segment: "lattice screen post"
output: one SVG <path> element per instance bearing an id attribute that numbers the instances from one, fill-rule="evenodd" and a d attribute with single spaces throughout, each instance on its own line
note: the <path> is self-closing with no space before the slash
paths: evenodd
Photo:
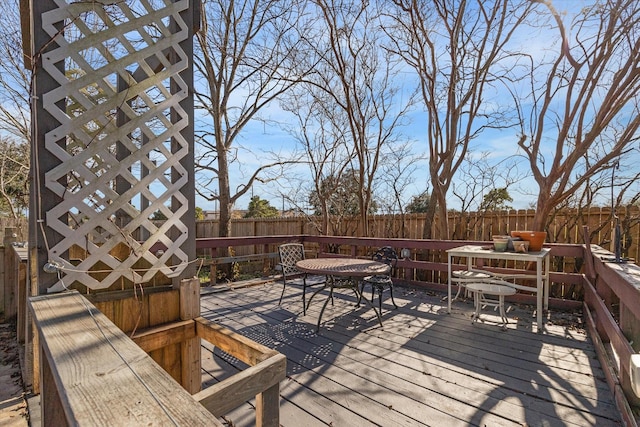
<path id="1" fill-rule="evenodd" d="M 45 293 L 47 288 L 53 285 L 57 280 L 57 276 L 50 274 L 43 274 L 43 267 L 48 259 L 46 240 L 53 245 L 62 237 L 43 224 L 44 213 L 60 202 L 61 198 L 50 192 L 41 185 L 46 171 L 52 169 L 60 164 L 60 160 L 52 156 L 44 154 L 45 148 L 44 138 L 46 134 L 59 125 L 56 121 L 43 107 L 42 95 L 59 86 L 50 75 L 42 71 L 42 56 L 53 49 L 53 45 L 49 43 L 50 38 L 39 25 L 41 15 L 55 8 L 55 3 L 51 0 L 42 0 L 31 4 L 31 50 L 33 57 L 38 51 L 38 58 L 32 58 L 33 73 L 31 130 L 32 136 L 31 163 L 32 167 L 31 171 L 29 221 L 29 250 L 30 279 L 33 285 L 37 284 L 38 293 Z M 36 285 L 31 288 L 36 289 Z"/>
<path id="2" fill-rule="evenodd" d="M 85 286 L 90 289 L 124 289 L 135 285 L 171 281 L 175 284 L 195 273 L 195 214 L 193 118 L 193 34 L 199 18 L 199 0 L 95 0 L 91 1 L 39 0 L 31 3 L 34 80 L 32 99 L 32 186 L 30 210 L 31 279 L 36 281 L 39 293 L 59 291 L 69 286 Z M 168 218 L 162 225 L 156 225 L 151 219 L 156 211 Z M 45 263 L 59 267 L 57 273 L 43 273 Z"/>

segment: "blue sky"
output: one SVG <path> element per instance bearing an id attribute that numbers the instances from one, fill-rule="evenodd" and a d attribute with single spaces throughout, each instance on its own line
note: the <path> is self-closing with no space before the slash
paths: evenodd
<path id="1" fill-rule="evenodd" d="M 275 151 L 284 153 L 293 152 L 296 148 L 296 144 L 292 136 L 276 126 L 270 126 L 254 122 L 245 127 L 240 140 L 233 144 L 241 150 L 238 155 L 241 162 L 231 166 L 231 186 L 232 194 L 237 186 L 245 182 L 243 175 L 252 173 L 257 167 L 266 162 L 267 153 Z M 497 163 L 518 153 L 517 141 L 518 137 L 516 128 L 501 131 L 495 130 L 485 131 L 480 138 L 472 142 L 472 148 L 478 157 L 483 152 L 489 152 L 489 158 Z M 417 109 L 411 114 L 412 122 L 403 131 L 413 143 L 414 154 L 426 157 L 427 148 L 425 125 L 425 113 L 418 103 Z M 252 194 L 268 200 L 277 208 L 282 208 L 281 186 L 273 184 L 264 184 L 256 183 L 252 191 L 238 201 L 234 209 L 246 209 Z M 529 208 L 535 200 L 534 194 L 538 186 L 530 179 L 508 188 L 514 200 L 512 206 L 517 209 Z M 410 201 L 411 197 L 419 194 L 429 187 L 428 160 L 424 159 L 412 176 L 412 183 L 405 188 L 405 205 Z M 531 55 L 535 57 L 543 55 L 544 49 L 549 48 L 549 41 L 539 37 L 525 37 L 518 43 Z M 274 103 L 261 112 L 260 116 L 275 121 L 288 122 L 288 113 L 282 110 Z M 197 204 L 205 210 L 215 210 L 216 203 L 200 199 Z M 582 7 L 586 2 L 578 0 L 564 2 L 560 7 Z M 486 105 L 508 103 L 512 102 L 510 98 L 487 100 Z M 408 81 L 404 84 L 409 88 L 412 84 L 413 69 L 406 73 Z M 305 174 L 307 169 L 301 166 L 294 169 L 290 174 Z M 460 208 L 455 198 L 449 197 L 450 208 Z M 503 186 L 503 182 L 494 182 L 493 188 Z M 557 31 L 553 30 L 553 35 L 557 37 Z M 525 161 L 522 157 L 518 161 Z M 285 204 L 285 208 L 292 207 Z M 212 192 L 217 190 L 212 187 Z"/>
<path id="2" fill-rule="evenodd" d="M 236 148 L 242 148 L 238 155 L 240 163 L 232 167 L 232 190 L 245 181 L 242 176 L 252 172 L 267 159 L 269 152 L 278 151 L 285 153 L 295 150 L 296 146 L 294 139 L 280 128 L 255 122 L 246 127 Z M 496 130 L 486 131 L 472 143 L 472 149 L 478 157 L 482 152 L 487 152 L 490 159 L 497 163 L 518 154 L 518 129 L 508 129 L 500 131 Z M 519 44 L 519 48 L 535 57 L 544 55 L 545 50 L 558 41 L 559 37 L 557 29 L 553 28 L 542 34 L 531 37 L 524 37 L 513 44 Z M 424 156 L 427 151 L 423 108 L 412 112 L 412 124 L 402 131 L 413 141 L 413 150 L 415 154 Z M 510 186 L 509 191 L 514 200 L 511 204 L 516 209 L 530 208 L 535 201 L 537 186 L 532 178 L 530 177 Z M 283 186 L 256 183 L 252 191 L 236 204 L 235 209 L 246 209 L 252 194 L 270 201 L 272 205 L 280 209 L 283 205 L 281 194 Z M 414 196 L 428 188 L 429 179 L 427 170 L 428 164 L 424 159 L 412 176 L 413 182 L 405 188 L 405 204 Z M 564 17 L 566 26 L 570 26 L 570 15 L 592 2 L 584 0 L 553 1 L 554 6 Z M 277 121 L 287 121 L 287 113 L 281 110 L 276 103 L 260 113 L 262 117 Z M 215 203 L 198 199 L 197 205 L 206 210 L 215 210 Z M 498 104 L 512 103 L 511 97 L 496 96 L 491 102 Z M 517 157 L 512 160 L 522 162 L 521 172 L 529 170 L 525 158 Z M 454 197 L 449 197 L 449 208 L 460 208 Z M 305 168 L 299 167 L 290 173 L 305 174 Z M 493 188 L 503 186 L 503 182 L 493 182 Z M 292 207 L 285 202 L 284 208 Z"/>

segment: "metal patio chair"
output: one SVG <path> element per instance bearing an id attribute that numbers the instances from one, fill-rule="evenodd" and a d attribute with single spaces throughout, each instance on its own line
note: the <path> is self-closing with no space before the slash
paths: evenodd
<path id="1" fill-rule="evenodd" d="M 303 315 L 306 315 L 306 288 L 320 284 L 325 285 L 327 279 L 323 276 L 319 276 L 309 275 L 299 270 L 295 264 L 299 261 L 305 259 L 304 245 L 300 243 L 281 244 L 278 248 L 278 252 L 280 261 L 278 265 L 280 266 L 283 277 L 283 287 L 279 303 L 281 304 L 287 284 L 295 284 L 302 285 L 303 291 L 302 299 L 303 305 Z"/>
<path id="2" fill-rule="evenodd" d="M 364 287 L 367 285 L 371 285 L 372 289 L 372 295 L 371 300 L 373 303 L 376 291 L 379 295 L 379 311 L 382 312 L 382 294 L 385 288 L 389 288 L 392 303 L 395 308 L 398 308 L 393 297 L 393 283 L 392 276 L 398 260 L 398 256 L 394 249 L 388 245 L 377 250 L 372 256 L 372 260 L 386 264 L 389 266 L 389 270 L 388 274 L 378 274 L 366 277 L 362 280 L 361 295 L 364 291 Z M 358 299 L 358 304 L 361 302 Z"/>

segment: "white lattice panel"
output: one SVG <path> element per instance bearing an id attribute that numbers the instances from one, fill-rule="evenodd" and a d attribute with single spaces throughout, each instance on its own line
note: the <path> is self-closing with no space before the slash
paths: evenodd
<path id="1" fill-rule="evenodd" d="M 61 163 L 46 173 L 44 187 L 62 198 L 62 202 L 46 213 L 46 225 L 64 237 L 50 248 L 49 258 L 63 266 L 62 283 L 69 284 L 77 281 L 93 289 L 104 289 L 123 279 L 136 283 L 149 282 L 158 272 L 171 278 L 178 275 L 188 266 L 188 255 L 181 250 L 182 242 L 191 237 L 182 218 L 189 216 L 187 199 L 179 191 L 187 185 L 188 173 L 179 162 L 189 153 L 189 143 L 181 133 L 189 124 L 188 116 L 179 103 L 188 96 L 188 87 L 178 74 L 188 67 L 189 58 L 178 46 L 190 34 L 179 14 L 189 8 L 189 1 L 151 0 L 71 2 L 56 0 L 58 8 L 42 15 L 43 28 L 54 41 L 55 48 L 42 56 L 43 68 L 60 86 L 42 96 L 44 107 L 61 125 L 45 136 L 45 149 Z M 150 219 L 157 210 L 169 219 L 157 228 Z M 69 254 L 79 250 L 84 254 L 77 266 L 69 263 Z M 160 242 L 167 248 L 163 253 L 152 253 L 149 248 Z"/>

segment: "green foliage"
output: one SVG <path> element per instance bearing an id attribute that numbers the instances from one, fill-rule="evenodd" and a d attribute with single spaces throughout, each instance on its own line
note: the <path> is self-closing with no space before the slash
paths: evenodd
<path id="1" fill-rule="evenodd" d="M 278 209 L 270 205 L 269 201 L 262 199 L 258 196 L 253 196 L 249 202 L 248 211 L 244 216 L 244 218 L 269 218 L 278 217 L 279 215 Z"/>
<path id="2" fill-rule="evenodd" d="M 482 211 L 489 211 L 508 210 L 513 208 L 508 204 L 508 202 L 514 202 L 507 189 L 508 188 L 496 188 L 489 191 L 489 193 L 485 194 L 479 210 Z"/>
<path id="3" fill-rule="evenodd" d="M 406 211 L 409 213 L 426 213 L 428 209 L 429 205 L 430 195 L 426 190 L 418 195 L 414 196 L 406 207 Z"/>
<path id="4" fill-rule="evenodd" d="M 161 221 L 166 220 L 168 219 L 164 213 L 160 210 L 156 210 L 151 217 L 151 220 L 156 220 Z"/>
<path id="5" fill-rule="evenodd" d="M 204 210 L 200 207 L 196 207 L 195 210 L 195 216 L 196 220 L 204 220 L 205 218 L 204 214 Z"/>
<path id="6" fill-rule="evenodd" d="M 168 219 L 164 213 L 160 210 L 156 210 L 153 214 L 150 219 L 153 220 L 163 221 Z M 204 212 L 202 208 L 196 206 L 195 211 L 195 219 L 198 220 L 203 220 L 204 218 Z"/>

